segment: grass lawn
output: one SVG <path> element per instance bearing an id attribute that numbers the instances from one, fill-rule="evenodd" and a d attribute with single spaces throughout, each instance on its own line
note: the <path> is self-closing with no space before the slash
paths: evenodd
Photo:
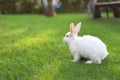
<path id="1" fill-rule="evenodd" d="M 55 17 L 47 17 L 39 15 L 3 15 L 0 19 L 0 80 L 120 80 L 120 19 L 110 18 L 108 19 L 104 18 L 100 19 L 96 19 L 96 20 L 88 18 L 89 17 L 85 14 L 59 14 Z M 94 64 L 88 65 L 84 64 L 84 61 L 79 61 L 78 63 L 74 63 L 70 62 L 73 58 L 73 57 L 69 51 L 67 44 L 63 44 L 63 38 L 65 34 L 65 33 L 69 31 L 69 24 L 70 22 L 74 22 L 76 24 L 81 21 L 82 22 L 82 26 L 81 30 L 79 34 L 81 36 L 85 34 L 89 34 L 95 36 L 97 36 L 103 40 L 106 44 L 108 48 L 110 55 L 105 59 L 101 65 L 98 65 Z"/>

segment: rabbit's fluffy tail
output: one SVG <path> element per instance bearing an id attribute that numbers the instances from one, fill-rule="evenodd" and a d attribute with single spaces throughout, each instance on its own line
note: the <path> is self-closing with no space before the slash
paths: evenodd
<path id="1" fill-rule="evenodd" d="M 101 59 L 104 60 L 107 56 L 108 54 L 109 56 L 109 53 L 106 49 L 105 56 Z"/>

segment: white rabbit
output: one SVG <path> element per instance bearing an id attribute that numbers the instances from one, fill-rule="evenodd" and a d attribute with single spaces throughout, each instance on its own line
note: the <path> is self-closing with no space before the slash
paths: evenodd
<path id="1" fill-rule="evenodd" d="M 82 57 L 88 59 L 90 59 L 84 63 L 89 64 L 93 64 L 91 63 L 101 64 L 102 60 L 105 59 L 108 54 L 109 54 L 107 50 L 106 46 L 99 38 L 92 36 L 88 35 L 84 35 L 83 37 L 78 36 L 78 32 L 80 31 L 81 23 L 78 23 L 75 28 L 73 23 L 71 23 L 70 26 L 70 32 L 66 33 L 65 37 L 63 38 L 66 43 L 68 43 L 69 48 L 71 53 L 73 54 L 74 58 L 75 59 L 71 61 L 76 62 Z"/>

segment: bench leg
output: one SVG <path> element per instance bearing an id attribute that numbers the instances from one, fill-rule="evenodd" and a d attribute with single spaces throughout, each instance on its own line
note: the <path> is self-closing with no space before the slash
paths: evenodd
<path id="1" fill-rule="evenodd" d="M 95 5 L 95 9 L 93 13 L 93 18 L 101 18 L 100 9 L 100 7 L 96 6 Z"/>
<path id="2" fill-rule="evenodd" d="M 118 6 L 113 6 L 113 11 L 114 17 L 117 17 L 115 18 L 120 17 L 120 12 L 117 7 Z"/>

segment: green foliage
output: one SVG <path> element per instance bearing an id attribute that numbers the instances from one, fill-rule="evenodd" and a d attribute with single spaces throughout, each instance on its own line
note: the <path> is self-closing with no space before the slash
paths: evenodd
<path id="1" fill-rule="evenodd" d="M 12 13 L 32 13 L 34 9 L 33 5 L 33 1 L 29 0 L 0 0 L 0 5 L 1 11 L 3 14 Z M 16 5 L 17 2 L 19 2 L 19 6 Z M 18 11 L 17 8 L 21 9 Z"/>
<path id="2" fill-rule="evenodd" d="M 81 12 L 88 12 L 86 11 L 87 9 L 87 5 L 89 0 L 62 0 L 61 3 L 62 1 L 62 6 L 60 10 L 62 12 L 69 13 L 73 13 L 78 12 L 76 13 Z"/>
<path id="3" fill-rule="evenodd" d="M 112 18 L 106 19 L 106 18 L 94 20 L 87 17 L 86 14 L 59 14 L 55 17 L 53 17 L 49 18 L 44 16 L 36 15 L 3 15 L 2 19 L 0 19 L 0 80 L 120 80 L 120 45 L 119 47 L 120 39 L 120 31 L 119 33 L 120 27 L 120 19 L 116 19 Z M 77 63 L 72 63 L 70 62 L 73 58 L 69 51 L 68 47 L 67 45 L 63 43 L 63 39 L 62 39 L 67 31 L 69 31 L 69 23 L 73 22 L 76 24 L 81 21 L 82 25 L 81 30 L 79 34 L 81 36 L 85 34 L 89 34 L 95 36 L 97 36 L 103 40 L 106 44 L 110 53 L 110 55 L 105 59 L 101 65 L 98 65 L 94 64 L 88 65 L 84 64 L 84 61 L 80 61 Z"/>
<path id="4" fill-rule="evenodd" d="M 40 7 L 40 5 L 36 4 L 35 6 L 34 4 L 34 9 L 38 10 Z"/>

